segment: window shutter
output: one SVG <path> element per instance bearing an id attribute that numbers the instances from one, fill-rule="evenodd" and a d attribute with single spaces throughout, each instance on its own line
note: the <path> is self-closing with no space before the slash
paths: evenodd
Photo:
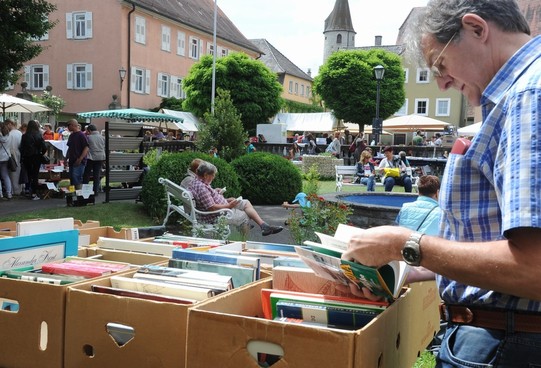
<path id="1" fill-rule="evenodd" d="M 136 90 L 136 69 L 135 67 L 131 67 L 131 84 L 130 88 L 132 92 L 135 92 Z"/>
<path id="2" fill-rule="evenodd" d="M 150 70 L 145 70 L 145 88 L 144 92 L 147 94 L 151 93 L 150 92 Z"/>
<path id="3" fill-rule="evenodd" d="M 47 87 L 49 84 L 49 65 L 43 65 L 43 77 L 44 87 Z"/>
<path id="4" fill-rule="evenodd" d="M 67 73 L 66 77 L 67 83 L 67 89 L 73 89 L 73 64 L 67 64 Z"/>
<path id="5" fill-rule="evenodd" d="M 86 75 L 86 88 L 89 89 L 93 89 L 93 65 L 91 64 L 87 64 L 85 65 Z"/>
<path id="6" fill-rule="evenodd" d="M 157 96 L 162 96 L 161 89 L 162 91 L 163 82 L 162 78 L 163 74 L 162 73 L 158 73 L 157 78 Z"/>
<path id="7" fill-rule="evenodd" d="M 170 90 L 169 94 L 171 98 L 172 97 L 178 98 L 178 90 L 179 88 L 178 83 L 178 79 L 180 79 L 176 76 L 171 76 L 170 86 Z"/>
<path id="8" fill-rule="evenodd" d="M 66 35 L 67 39 L 73 39 L 73 20 L 72 13 L 66 13 Z"/>
<path id="9" fill-rule="evenodd" d="M 30 83 L 31 67 L 29 66 L 25 66 L 24 69 L 24 82 L 26 82 L 31 89 Z"/>
<path id="10" fill-rule="evenodd" d="M 92 30 L 92 12 L 86 12 L 85 15 L 86 33 L 86 38 L 91 38 L 93 37 Z"/>

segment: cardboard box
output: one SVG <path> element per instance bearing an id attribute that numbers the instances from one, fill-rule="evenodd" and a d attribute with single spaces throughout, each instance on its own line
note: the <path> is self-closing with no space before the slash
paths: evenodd
<path id="1" fill-rule="evenodd" d="M 70 287 L 67 299 L 66 322 L 65 357 L 64 361 L 65 367 L 75 367 L 79 368 L 92 367 L 101 368 L 136 367 L 141 368 L 166 367 L 185 368 L 185 351 L 187 336 L 187 325 L 188 311 L 192 306 L 111 295 L 91 292 L 91 284 L 111 286 L 109 278 Z M 121 346 L 107 333 L 107 327 L 111 322 L 134 328 L 134 339 Z M 136 271 L 131 271 L 123 275 L 129 275 Z"/>
<path id="2" fill-rule="evenodd" d="M 97 227 L 87 227 L 79 229 L 79 234 L 84 235 L 90 235 L 89 244 L 96 244 L 97 240 L 101 237 L 120 239 L 132 239 L 137 240 L 138 235 L 134 233 L 134 229 L 137 230 L 137 228 L 132 229 L 130 228 L 123 228 L 117 232 L 112 226 L 99 226 Z"/>
<path id="3" fill-rule="evenodd" d="M 260 367 L 249 351 L 265 352 L 281 356 L 280 362 L 275 364 L 278 367 L 329 367 L 338 368 L 379 367 L 411 367 L 419 355 L 429 343 L 439 327 L 438 306 L 439 302 L 434 281 L 415 284 L 410 288 L 383 313 L 362 329 L 354 331 L 330 329 L 266 320 L 259 317 L 263 315 L 260 299 L 260 289 L 273 287 L 270 280 L 263 280 L 231 293 L 225 294 L 201 303 L 190 309 L 188 323 L 188 338 L 186 360 L 186 368 L 202 368 L 222 366 L 232 367 L 255 368 Z"/>
<path id="4" fill-rule="evenodd" d="M 0 235 L 7 236 L 17 236 L 17 221 L 7 221 L 5 222 L 0 222 Z M 74 229 L 93 228 L 100 227 L 100 221 L 89 220 L 84 223 L 80 220 L 74 219 Z M 24 222 L 33 221 L 38 221 L 44 219 L 34 219 L 30 220 L 24 220 Z"/>
<path id="5" fill-rule="evenodd" d="M 112 250 L 103 249 L 96 247 L 88 247 L 79 249 L 78 257 L 94 257 L 101 260 L 120 262 L 126 262 L 134 265 L 157 264 L 166 264 L 170 258 L 158 255 Z"/>

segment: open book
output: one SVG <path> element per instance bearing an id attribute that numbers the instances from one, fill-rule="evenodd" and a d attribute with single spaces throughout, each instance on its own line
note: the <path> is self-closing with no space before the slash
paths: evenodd
<path id="1" fill-rule="evenodd" d="M 373 293 L 389 300 L 396 299 L 399 295 L 410 267 L 404 261 L 393 261 L 378 268 L 366 266 L 362 264 L 341 259 L 342 253 L 347 250 L 347 245 L 352 235 L 361 234 L 364 230 L 346 225 L 339 225 L 334 237 L 328 235 L 316 233 L 320 237 L 321 243 L 307 241 L 303 244 L 309 247 L 295 247 L 299 256 L 318 276 L 347 285 L 350 281 L 361 287 L 366 287 Z"/>

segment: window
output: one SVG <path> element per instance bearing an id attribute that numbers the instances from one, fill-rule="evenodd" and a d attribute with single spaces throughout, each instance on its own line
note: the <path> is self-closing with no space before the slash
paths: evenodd
<path id="1" fill-rule="evenodd" d="M 186 98 L 186 94 L 182 88 L 182 78 L 180 77 L 175 76 L 171 76 L 171 88 L 170 97 L 173 97 L 177 98 L 182 99 Z"/>
<path id="2" fill-rule="evenodd" d="M 306 89 L 306 97 L 309 98 L 310 98 L 310 86 L 307 86 Z"/>
<path id="3" fill-rule="evenodd" d="M 185 56 L 185 47 L 186 47 L 185 43 L 186 37 L 185 38 L 185 33 L 181 32 L 177 32 L 177 55 L 184 56 Z"/>
<path id="4" fill-rule="evenodd" d="M 428 115 L 428 108 L 429 103 L 428 99 L 416 99 L 415 102 L 415 112 L 413 113 L 420 115 Z"/>
<path id="5" fill-rule="evenodd" d="M 196 38 L 192 37 L 190 37 L 190 58 L 194 59 L 199 60 L 200 54 L 200 40 Z"/>
<path id="6" fill-rule="evenodd" d="M 303 96 L 304 96 L 305 87 L 304 84 L 301 84 L 300 89 L 300 95 Z"/>
<path id="7" fill-rule="evenodd" d="M 219 53 L 220 56 L 221 54 L 221 57 L 224 57 L 228 55 L 228 49 L 224 48 L 218 47 Z"/>
<path id="8" fill-rule="evenodd" d="M 92 38 L 92 12 L 74 12 L 72 13 L 66 13 L 66 33 L 68 39 L 87 39 Z"/>
<path id="9" fill-rule="evenodd" d="M 403 69 L 404 73 L 404 83 L 408 83 L 409 75 L 409 69 L 407 68 L 405 68 Z"/>
<path id="10" fill-rule="evenodd" d="M 290 94 L 293 93 L 293 81 L 289 81 L 289 86 L 288 91 Z"/>
<path id="11" fill-rule="evenodd" d="M 49 65 L 28 65 L 30 66 L 25 66 L 24 71 L 25 69 L 24 81 L 28 84 L 27 89 L 32 90 L 44 90 L 49 83 Z"/>
<path id="12" fill-rule="evenodd" d="M 429 77 L 429 69 L 425 68 L 418 68 L 417 71 L 417 83 L 428 83 L 430 82 Z"/>
<path id="13" fill-rule="evenodd" d="M 441 99 L 436 99 L 436 108 L 435 115 L 438 116 L 450 116 L 450 102 L 451 102 L 449 98 L 439 98 Z"/>
<path id="14" fill-rule="evenodd" d="M 396 112 L 395 113 L 394 115 L 399 116 L 403 116 L 408 114 L 408 99 L 406 98 L 404 103 L 400 109 Z"/>
<path id="15" fill-rule="evenodd" d="M 164 26 L 162 24 L 161 31 L 161 49 L 164 51 L 170 52 L 171 50 L 171 31 L 170 27 Z"/>
<path id="16" fill-rule="evenodd" d="M 142 17 L 136 15 L 135 20 L 135 42 L 143 44 L 146 44 L 146 19 Z"/>
<path id="17" fill-rule="evenodd" d="M 67 64 L 67 89 L 84 90 L 93 89 L 92 64 L 76 63 L 78 64 Z"/>
<path id="18" fill-rule="evenodd" d="M 150 72 L 151 71 L 136 67 L 132 67 L 131 91 L 136 93 L 147 94 L 150 92 Z"/>
<path id="19" fill-rule="evenodd" d="M 342 36 L 343 35 L 339 34 L 338 33 L 336 43 L 339 44 L 343 43 L 342 42 Z"/>
<path id="20" fill-rule="evenodd" d="M 402 133 L 394 133 L 393 136 L 393 144 L 396 145 L 405 145 L 406 143 L 406 134 Z"/>
<path id="21" fill-rule="evenodd" d="M 161 97 L 165 97 L 165 98 L 169 97 L 170 79 L 169 75 L 162 73 L 158 73 L 157 84 L 157 95 Z"/>
<path id="22" fill-rule="evenodd" d="M 299 87 L 298 83 L 295 83 L 295 95 L 298 95 L 298 91 Z"/>
<path id="23" fill-rule="evenodd" d="M 214 55 L 214 46 L 212 42 L 207 42 L 207 54 L 210 55 Z"/>

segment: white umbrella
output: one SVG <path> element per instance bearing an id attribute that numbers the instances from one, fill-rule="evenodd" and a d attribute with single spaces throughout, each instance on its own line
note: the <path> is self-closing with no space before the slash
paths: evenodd
<path id="1" fill-rule="evenodd" d="M 23 99 L 19 98 L 6 94 L 0 94 L 0 108 L 4 116 L 6 112 L 19 113 L 33 113 L 46 111 L 50 111 L 51 109 L 44 105 Z"/>
<path id="2" fill-rule="evenodd" d="M 481 127 L 482 122 L 478 122 L 473 124 L 457 129 L 457 133 L 460 135 L 468 136 L 472 136 L 476 135 L 479 131 Z"/>
<path id="3" fill-rule="evenodd" d="M 429 130 L 443 130 L 450 124 L 442 121 L 438 120 L 425 116 L 414 114 L 391 118 L 383 121 L 383 128 L 390 131 L 411 131 L 420 130 L 424 131 Z"/>

